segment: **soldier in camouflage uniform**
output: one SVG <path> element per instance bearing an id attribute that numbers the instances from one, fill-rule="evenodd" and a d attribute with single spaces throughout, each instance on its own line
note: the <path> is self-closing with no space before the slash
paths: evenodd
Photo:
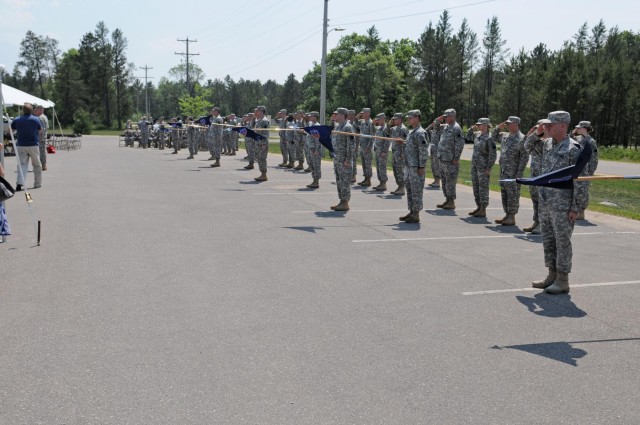
<path id="1" fill-rule="evenodd" d="M 587 186 L 584 182 L 574 180 L 572 189 L 560 189 L 541 186 L 539 193 L 540 208 L 539 213 L 543 242 L 545 265 L 548 269 L 548 275 L 544 280 L 533 282 L 532 287 L 543 289 L 549 294 L 569 293 L 569 276 L 572 266 L 572 249 L 571 238 L 578 213 L 586 207 Z M 568 129 L 570 121 L 570 113 L 563 111 L 550 112 L 545 124 L 546 130 L 551 137 L 543 141 L 542 173 L 548 173 L 575 164 L 581 151 L 580 144 L 568 136 Z M 585 167 L 581 175 L 586 175 L 588 171 Z"/>
<path id="2" fill-rule="evenodd" d="M 164 150 L 166 143 L 166 124 L 164 120 L 164 117 L 160 117 L 158 120 L 159 127 L 158 130 L 158 149 L 160 150 Z"/>
<path id="3" fill-rule="evenodd" d="M 338 134 L 335 132 L 355 133 L 353 127 L 347 120 L 348 109 L 339 107 L 336 111 L 336 125 L 332 134 L 332 143 L 334 150 L 334 169 L 338 194 L 340 200 L 339 204 L 330 207 L 334 211 L 348 211 L 350 198 L 350 185 L 353 174 L 353 162 L 356 155 L 356 146 L 355 137 L 347 134 Z"/>
<path id="4" fill-rule="evenodd" d="M 138 128 L 140 132 L 140 137 L 139 147 L 141 146 L 145 149 L 147 148 L 149 141 L 149 127 L 150 123 L 147 121 L 147 117 L 143 115 L 141 121 L 138 122 Z"/>
<path id="5" fill-rule="evenodd" d="M 190 154 L 186 159 L 194 159 L 194 155 L 198 154 L 198 130 L 193 124 L 193 117 L 188 117 L 186 121 L 187 129 L 187 135 L 186 133 L 188 149 Z"/>
<path id="6" fill-rule="evenodd" d="M 524 144 L 524 148 L 531 157 L 530 170 L 530 177 L 535 177 L 542 174 L 542 151 L 544 140 L 549 137 L 545 133 L 544 120 L 539 120 L 537 124 L 528 131 Z M 529 187 L 533 208 L 533 224 L 529 227 L 523 228 L 523 231 L 535 234 L 540 234 L 539 217 L 539 187 L 531 184 Z"/>
<path id="7" fill-rule="evenodd" d="M 311 157 L 309 147 L 306 136 L 305 135 L 304 141 L 305 139 L 304 146 L 304 157 L 306 161 L 308 167 L 304 169 L 305 173 L 309 173 L 312 172 L 311 161 Z M 304 116 L 304 127 L 311 125 L 310 122 L 310 113 L 306 113 Z"/>
<path id="8" fill-rule="evenodd" d="M 269 141 L 269 135 L 270 121 L 265 117 L 266 111 L 266 106 L 257 106 L 254 112 L 255 121 L 254 130 L 256 133 L 265 137 L 265 139 L 255 141 L 257 159 L 259 168 L 261 175 L 253 179 L 260 182 L 267 181 L 267 161 Z"/>
<path id="9" fill-rule="evenodd" d="M 222 135 L 224 127 L 222 125 L 224 121 L 220 114 L 220 108 L 214 107 L 211 111 L 211 122 L 208 131 L 208 138 L 210 142 L 209 149 L 211 156 L 208 160 L 216 160 L 210 167 L 220 167 L 220 160 L 222 144 Z"/>
<path id="10" fill-rule="evenodd" d="M 360 133 L 359 122 L 357 118 L 355 110 L 348 110 L 347 120 L 351 125 L 354 131 L 354 133 L 358 134 Z M 353 174 L 350 183 L 356 183 L 357 167 L 357 158 L 359 150 L 360 142 L 359 136 L 355 138 L 356 149 L 356 153 L 352 161 L 352 170 Z"/>
<path id="11" fill-rule="evenodd" d="M 442 188 L 445 198 L 445 202 L 436 206 L 448 210 L 455 210 L 456 188 L 457 180 L 459 172 L 459 160 L 464 147 L 464 138 L 461 127 L 456 121 L 456 111 L 453 109 L 447 109 L 442 116 L 433 123 L 434 125 L 433 143 L 437 146 L 437 159 L 440 170 L 442 184 Z M 444 120 L 447 124 L 442 124 L 440 120 Z"/>
<path id="12" fill-rule="evenodd" d="M 594 175 L 599 161 L 598 156 L 597 142 L 588 134 L 593 130 L 590 121 L 580 121 L 578 125 L 574 129 L 572 133 L 583 148 L 586 143 L 589 143 L 592 150 L 592 154 L 589 162 L 585 168 L 587 169 L 587 175 L 592 176 Z M 587 194 L 585 210 L 588 205 L 589 199 L 589 193 L 588 189 L 590 185 L 590 182 L 586 182 L 587 190 Z M 577 220 L 585 220 L 584 209 L 579 214 Z"/>
<path id="13" fill-rule="evenodd" d="M 247 159 L 249 162 L 249 164 L 243 168 L 249 170 L 254 169 L 254 165 L 256 154 L 256 146 L 255 141 L 251 138 L 245 135 L 245 146 L 247 153 Z M 242 125 L 248 128 L 254 128 L 254 113 L 248 113 L 245 117 Z"/>
<path id="14" fill-rule="evenodd" d="M 230 152 L 227 154 L 230 156 L 235 156 L 238 149 L 239 132 L 235 131 L 232 131 L 232 127 L 228 127 L 229 133 L 229 144 Z M 238 126 L 238 121 L 235 114 L 232 113 L 227 116 L 227 124 L 231 126 Z"/>
<path id="15" fill-rule="evenodd" d="M 426 131 L 421 127 L 420 122 L 421 112 L 417 110 L 408 111 L 407 117 L 412 128 L 406 140 L 405 159 L 405 179 L 407 183 L 407 199 L 409 214 L 399 218 L 406 223 L 420 223 L 419 213 L 423 208 L 423 200 L 426 165 L 428 157 L 428 144 Z"/>
<path id="16" fill-rule="evenodd" d="M 403 143 L 394 142 L 391 148 L 392 152 L 392 167 L 394 176 L 397 186 L 396 190 L 391 192 L 392 195 L 397 195 L 401 196 L 405 194 L 404 158 L 405 154 L 405 144 Z M 409 132 L 403 123 L 404 115 L 401 113 L 395 113 L 392 119 L 391 137 L 399 139 L 406 140 Z"/>
<path id="17" fill-rule="evenodd" d="M 293 169 L 298 170 L 304 170 L 304 146 L 306 137 L 304 132 L 296 131 L 292 133 L 294 133 L 294 137 L 295 153 L 294 160 L 298 162 L 298 165 Z M 300 110 L 296 112 L 294 124 L 294 128 L 298 129 L 302 129 L 305 125 L 304 124 L 304 111 Z"/>
<path id="18" fill-rule="evenodd" d="M 428 184 L 429 187 L 436 188 L 440 188 L 441 178 L 440 166 L 437 155 L 438 153 L 438 143 L 439 141 L 437 137 L 434 137 L 436 132 L 434 128 L 436 124 L 435 125 L 435 120 L 426 130 L 430 137 L 431 142 L 429 147 L 430 155 L 430 163 L 431 170 L 434 180 L 432 183 Z"/>
<path id="19" fill-rule="evenodd" d="M 489 203 L 489 187 L 491 170 L 496 161 L 497 156 L 496 145 L 494 140 L 489 132 L 489 128 L 491 125 L 489 118 L 480 118 L 476 124 L 468 130 L 467 138 L 473 140 L 474 144 L 471 165 L 471 177 L 475 202 L 477 207 L 474 211 L 468 213 L 475 217 L 486 217 L 486 209 Z M 480 132 L 476 135 L 474 132 L 476 129 Z"/>
<path id="20" fill-rule="evenodd" d="M 379 185 L 373 188 L 374 190 L 383 192 L 387 190 L 386 183 L 388 181 L 387 168 L 387 161 L 390 144 L 389 140 L 375 138 L 374 141 L 374 149 L 376 160 L 377 177 L 379 181 Z M 390 137 L 390 129 L 386 122 L 386 117 L 384 113 L 379 113 L 373 123 L 377 127 L 375 135 L 382 137 Z"/>
<path id="21" fill-rule="evenodd" d="M 319 181 L 321 177 L 322 144 L 319 141 L 319 135 L 307 134 L 305 140 L 305 147 L 309 153 L 309 167 L 310 165 L 313 180 L 312 183 L 305 187 L 313 189 L 319 188 Z M 318 121 L 319 113 L 315 111 L 309 112 L 309 119 L 308 126 L 315 126 L 319 125 Z"/>
<path id="22" fill-rule="evenodd" d="M 501 149 L 499 162 L 500 166 L 500 179 L 511 179 L 523 177 L 523 174 L 529 159 L 529 155 L 524 148 L 524 143 L 525 135 L 519 130 L 520 118 L 515 116 L 510 116 L 507 120 L 500 124 L 493 132 L 494 139 L 501 142 Z M 496 219 L 495 223 L 505 226 L 512 226 L 516 224 L 515 217 L 519 210 L 520 184 L 513 182 L 500 182 L 501 189 L 502 203 L 505 215 L 502 219 Z M 500 129 L 508 128 L 508 133 L 500 133 Z"/>
<path id="23" fill-rule="evenodd" d="M 278 167 L 286 167 L 289 162 L 289 147 L 287 143 L 286 131 L 281 131 L 278 131 L 280 142 L 280 146 L 281 154 L 283 159 L 282 163 L 278 164 Z M 276 115 L 276 121 L 278 125 L 278 128 L 283 129 L 287 127 L 287 120 L 286 122 L 287 114 L 287 109 L 281 109 Z"/>
<path id="24" fill-rule="evenodd" d="M 372 153 L 373 139 L 369 137 L 359 137 L 359 154 L 361 159 L 364 179 L 357 184 L 363 187 L 367 187 L 371 186 L 372 168 Z M 357 121 L 358 133 L 362 135 L 369 136 L 374 135 L 376 129 L 371 118 L 371 112 L 370 108 L 363 108 L 361 113 L 356 117 Z"/>

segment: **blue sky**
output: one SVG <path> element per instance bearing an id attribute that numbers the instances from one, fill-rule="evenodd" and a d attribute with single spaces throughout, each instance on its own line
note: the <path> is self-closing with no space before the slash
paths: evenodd
<path id="1" fill-rule="evenodd" d="M 111 31 L 119 27 L 128 40 L 128 60 L 136 65 L 154 67 L 149 73 L 155 83 L 183 58 L 174 52 L 183 52 L 186 46 L 176 39 L 196 39 L 189 49 L 199 55 L 192 58 L 204 71 L 206 78 L 223 78 L 228 74 L 237 81 L 239 78 L 284 81 L 291 72 L 299 79 L 321 58 L 323 0 L 309 0 L 294 2 L 287 0 L 253 0 L 194 2 L 159 1 L 0 0 L 0 16 L 2 20 L 0 35 L 0 62 L 12 70 L 18 58 L 20 42 L 28 30 L 58 39 L 62 51 L 78 46 L 83 34 L 93 31 L 101 19 Z M 576 32 L 582 23 L 587 22 L 591 28 L 602 18 L 608 28 L 616 25 L 623 30 L 639 31 L 640 2 L 628 0 L 611 2 L 588 0 L 493 0 L 397 1 L 367 0 L 329 0 L 330 25 L 344 27 L 346 32 L 330 32 L 328 40 L 329 49 L 337 44 L 340 36 L 352 32 L 362 33 L 374 24 L 383 39 L 418 38 L 430 20 L 436 22 L 443 8 L 449 9 L 455 31 L 466 16 L 471 27 L 481 39 L 488 19 L 495 15 L 499 20 L 503 36 L 512 53 L 522 48 L 529 50 L 542 41 L 551 49 L 557 49 Z"/>

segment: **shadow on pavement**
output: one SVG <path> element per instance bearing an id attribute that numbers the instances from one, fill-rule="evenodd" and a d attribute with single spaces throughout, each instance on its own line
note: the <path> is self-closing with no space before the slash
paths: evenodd
<path id="1" fill-rule="evenodd" d="M 294 226 L 290 227 L 282 227 L 285 229 L 297 230 L 300 231 L 312 233 L 317 233 L 316 230 L 325 230 L 325 228 L 324 227 L 306 226 Z"/>
<path id="2" fill-rule="evenodd" d="M 457 216 L 455 210 L 454 210 L 434 209 L 436 210 L 425 210 L 424 209 L 425 213 L 430 214 L 436 216 Z"/>
<path id="3" fill-rule="evenodd" d="M 460 220 L 465 222 L 469 224 L 490 224 L 489 220 L 487 218 L 473 217 L 469 216 L 471 217 L 463 217 L 459 218 Z"/>
<path id="4" fill-rule="evenodd" d="M 597 224 L 589 222 L 588 220 L 578 220 L 575 225 L 581 227 L 597 227 Z"/>
<path id="5" fill-rule="evenodd" d="M 544 292 L 540 292 L 531 297 L 522 296 L 520 295 L 516 296 L 517 301 L 527 307 L 530 312 L 540 316 L 555 318 L 561 317 L 572 318 L 580 318 L 584 317 L 588 314 L 578 307 L 572 302 L 570 294 L 550 295 Z"/>
<path id="6" fill-rule="evenodd" d="M 494 224 L 496 225 L 489 226 L 485 226 L 487 229 L 497 233 L 510 234 L 523 234 L 524 236 L 524 232 L 521 229 L 516 226 L 503 226 L 499 224 Z"/>
<path id="7" fill-rule="evenodd" d="M 340 218 L 345 216 L 347 212 L 337 211 L 319 211 L 315 212 L 315 215 L 320 218 Z"/>

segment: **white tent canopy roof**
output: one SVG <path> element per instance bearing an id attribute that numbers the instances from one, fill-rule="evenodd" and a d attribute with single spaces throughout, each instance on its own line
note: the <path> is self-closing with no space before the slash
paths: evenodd
<path id="1" fill-rule="evenodd" d="M 2 83 L 2 94 L 5 107 L 6 106 L 12 106 L 16 105 L 20 106 L 27 102 L 29 103 L 41 105 L 45 108 L 50 108 L 56 105 L 55 103 L 47 100 L 44 100 L 12 87 Z"/>

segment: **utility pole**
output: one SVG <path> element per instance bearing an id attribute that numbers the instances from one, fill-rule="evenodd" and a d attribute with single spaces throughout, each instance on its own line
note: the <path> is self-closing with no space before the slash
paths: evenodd
<path id="1" fill-rule="evenodd" d="M 150 117 L 149 105 L 148 96 L 148 85 L 147 80 L 154 77 L 149 77 L 148 74 L 148 70 L 154 69 L 151 67 L 149 67 L 145 65 L 144 67 L 139 67 L 139 69 L 141 69 L 145 70 L 145 77 L 144 75 L 145 81 L 145 108 L 147 119 L 151 118 Z M 141 78 L 143 77 L 138 77 Z"/>
<path id="2" fill-rule="evenodd" d="M 186 78 L 187 92 L 191 95 L 193 95 L 193 91 L 190 83 L 189 64 L 189 56 L 196 56 L 200 53 L 189 53 L 189 44 L 198 42 L 195 40 L 190 40 L 187 36 L 187 38 L 183 40 L 179 39 L 177 41 L 181 42 L 185 42 L 186 46 L 186 52 L 175 52 L 176 55 L 180 55 L 186 57 Z"/>

